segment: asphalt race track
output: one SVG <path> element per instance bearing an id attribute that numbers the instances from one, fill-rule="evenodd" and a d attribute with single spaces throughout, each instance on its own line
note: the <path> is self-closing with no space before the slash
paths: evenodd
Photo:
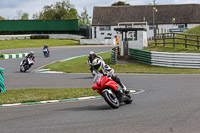
<path id="1" fill-rule="evenodd" d="M 200 127 L 200 75 L 186 75 L 182 74 L 178 75 L 162 74 L 118 74 L 120 78 L 128 88 L 145 90 L 144 92 L 136 95 L 132 95 L 133 99 L 133 103 L 129 105 L 122 104 L 118 109 L 111 109 L 103 99 L 84 100 L 69 102 L 63 102 L 47 104 L 40 104 L 24 106 L 8 107 L 0 107 L 0 133 L 95 133 L 175 133 L 200 133 Z M 111 47 L 107 46 L 98 48 L 90 47 L 73 47 L 51 48 L 52 53 L 49 58 L 45 59 L 42 54 L 40 49 L 36 48 L 34 50 L 36 54 L 36 64 L 26 73 L 19 73 L 19 62 L 23 59 L 0 60 L 0 66 L 5 68 L 5 79 L 6 89 L 13 89 L 42 87 L 46 88 L 53 87 L 63 88 L 72 87 L 90 87 L 92 84 L 92 79 L 90 74 L 50 74 L 32 73 L 30 72 L 44 65 L 57 60 L 86 54 L 91 50 L 98 52 L 109 50 Z M 31 49 L 22 49 L 20 51 L 26 51 Z M 1 53 L 6 51 L 0 51 Z"/>

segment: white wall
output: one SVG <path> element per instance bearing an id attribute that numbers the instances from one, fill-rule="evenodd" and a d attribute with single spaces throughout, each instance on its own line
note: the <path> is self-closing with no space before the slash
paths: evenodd
<path id="1" fill-rule="evenodd" d="M 80 44 L 93 44 L 91 45 L 95 44 L 99 44 L 110 45 L 115 45 L 115 39 L 102 39 L 104 40 L 97 39 L 80 39 Z"/>
<path id="2" fill-rule="evenodd" d="M 146 48 L 148 44 L 147 41 L 147 32 L 145 31 L 137 31 L 137 40 L 129 41 L 128 42 L 128 48 L 132 48 L 143 49 L 145 46 Z M 120 41 L 119 44 L 121 50 L 120 54 L 121 52 L 121 55 L 124 55 L 123 42 L 124 41 Z"/>
<path id="3" fill-rule="evenodd" d="M 114 36 L 118 35 L 118 37 L 119 35 L 119 40 L 121 40 L 121 36 L 120 32 L 119 34 L 117 34 L 117 32 L 113 29 L 119 27 L 117 26 L 111 26 L 111 30 L 109 31 L 101 31 L 99 30 L 99 26 L 93 26 L 92 29 L 92 38 L 94 38 L 94 27 L 96 27 L 96 36 L 97 38 L 95 39 L 101 39 L 99 40 L 106 38 L 104 37 L 108 37 L 107 33 L 108 35 L 108 33 L 112 33 L 112 34 L 111 38 L 114 39 Z M 161 24 L 163 25 L 158 25 L 159 31 L 159 33 L 168 33 L 169 31 L 169 29 L 176 28 L 178 28 L 178 25 L 176 24 Z M 153 37 L 153 29 L 151 30 L 149 29 L 150 25 L 147 25 L 147 38 L 149 38 Z M 187 28 L 191 29 L 190 28 L 196 27 L 194 26 L 200 25 L 200 24 L 189 24 L 188 23 Z M 138 26 L 134 26 L 134 28 L 138 28 L 139 27 L 141 28 L 141 26 L 136 27 Z M 101 33 L 104 33 L 104 35 L 101 35 Z"/>
<path id="4" fill-rule="evenodd" d="M 115 39 L 116 34 L 117 35 L 119 36 L 122 34 L 117 34 L 117 32 L 113 29 L 118 27 L 116 26 L 111 26 L 111 30 L 107 31 L 100 31 L 100 26 L 93 26 L 92 29 L 92 39 L 97 39 L 102 40 L 106 38 L 104 37 L 111 37 L 111 39 Z M 96 38 L 94 38 L 95 33 L 94 32 L 94 27 L 96 27 Z M 106 34 L 111 33 L 112 35 L 111 36 Z M 104 33 L 103 35 L 101 34 Z"/>
<path id="5" fill-rule="evenodd" d="M 46 34 L 49 35 L 50 40 L 51 39 L 67 39 L 78 40 L 78 41 L 85 36 L 74 35 L 70 34 Z"/>

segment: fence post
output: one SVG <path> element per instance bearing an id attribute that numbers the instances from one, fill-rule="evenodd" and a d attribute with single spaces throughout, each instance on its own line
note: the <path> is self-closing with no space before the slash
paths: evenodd
<path id="1" fill-rule="evenodd" d="M 165 33 L 163 33 L 163 46 L 165 46 Z"/>
<path id="2" fill-rule="evenodd" d="M 185 48 L 187 48 L 187 35 L 185 35 Z"/>
<path id="3" fill-rule="evenodd" d="M 155 46 L 157 46 L 157 34 L 154 35 Z"/>
<path id="4" fill-rule="evenodd" d="M 175 47 L 175 33 L 173 33 L 173 47 Z"/>
<path id="5" fill-rule="evenodd" d="M 3 74 L 4 68 L 0 68 L 0 93 L 5 93 L 6 92 L 4 86 L 4 72 Z"/>
<path id="6" fill-rule="evenodd" d="M 197 36 L 197 47 L 199 50 L 199 36 Z"/>

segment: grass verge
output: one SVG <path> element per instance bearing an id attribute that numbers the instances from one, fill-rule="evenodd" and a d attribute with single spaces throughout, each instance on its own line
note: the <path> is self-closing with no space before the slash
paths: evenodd
<path id="1" fill-rule="evenodd" d="M 144 48 L 144 50 L 153 51 L 163 52 L 167 52 L 182 53 L 200 53 L 200 49 L 199 51 L 196 47 L 192 46 L 188 46 L 186 49 L 184 45 L 183 45 L 178 44 L 174 46 L 176 47 L 173 47 L 173 44 L 167 44 L 164 46 L 161 44 L 160 44 L 156 46 L 154 45 Z M 171 42 L 173 41 L 167 40 L 166 39 L 166 43 L 167 41 Z M 162 41 L 157 41 L 160 42 Z"/>
<path id="2" fill-rule="evenodd" d="M 110 67 L 114 69 L 116 73 L 139 73 L 158 74 L 200 74 L 200 69 L 192 69 L 178 68 L 174 68 L 155 66 L 147 65 L 138 63 L 128 64 L 121 64 L 111 65 L 110 62 L 110 52 L 104 52 L 106 53 L 98 54 L 103 58 L 106 63 L 110 65 Z M 57 62 L 44 67 L 46 69 L 50 69 L 53 71 L 61 71 L 67 73 L 90 73 L 89 67 L 87 63 L 86 64 L 87 59 L 87 56 L 83 56 L 78 58 L 62 62 Z"/>
<path id="3" fill-rule="evenodd" d="M 28 89 L 10 90 L 6 90 L 6 93 L 0 93 L 0 104 L 9 104 L 16 103 L 33 102 L 50 100 L 55 100 L 66 99 L 82 97 L 91 96 L 95 96 L 100 95 L 95 91 L 94 91 L 90 88 L 48 88 L 44 89 L 38 88 L 34 88 L 36 89 Z"/>
<path id="4" fill-rule="evenodd" d="M 55 39 L 29 39 L 27 40 L 4 40 L 0 41 L 0 50 L 9 49 L 25 48 L 29 48 L 42 47 L 46 44 L 50 47 L 57 46 L 77 46 L 81 44 L 77 41 L 71 40 Z"/>

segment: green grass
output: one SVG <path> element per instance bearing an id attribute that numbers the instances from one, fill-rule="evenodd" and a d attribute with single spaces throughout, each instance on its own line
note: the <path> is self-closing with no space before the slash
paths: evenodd
<path id="1" fill-rule="evenodd" d="M 55 100 L 66 99 L 82 97 L 91 96 L 95 96 L 100 95 L 95 91 L 94 91 L 90 88 L 48 88 L 44 89 L 38 88 L 34 88 L 36 89 L 28 89 L 10 90 L 6 90 L 6 93 L 0 93 L 0 104 L 7 104 L 16 103 L 33 102 L 49 100 Z"/>
<path id="2" fill-rule="evenodd" d="M 0 50 L 9 49 L 25 48 L 29 48 L 42 47 L 46 44 L 50 47 L 59 46 L 76 46 L 80 45 L 78 41 L 70 40 L 54 39 L 30 39 L 26 40 L 4 40 L 0 41 Z"/>
<path id="3" fill-rule="evenodd" d="M 88 56 L 84 56 L 82 57 L 81 57 L 67 61 L 62 62 L 58 62 L 45 66 L 44 69 L 51 69 L 53 71 L 61 71 L 67 73 L 88 73 L 90 72 L 89 67 L 87 63 L 87 60 Z M 105 62 L 109 64 L 110 60 L 110 52 L 105 52 L 107 53 L 99 54 L 99 55 L 103 58 Z"/>
<path id="4" fill-rule="evenodd" d="M 200 49 L 199 51 L 196 47 L 192 46 L 188 46 L 188 48 L 184 48 L 186 47 L 182 45 L 176 45 L 174 48 L 172 44 L 168 44 L 164 46 L 160 44 L 156 46 L 154 45 L 144 48 L 144 50 L 153 51 L 163 52 L 167 52 L 182 53 L 200 53 Z"/>
<path id="5" fill-rule="evenodd" d="M 200 26 L 198 26 L 200 25 L 196 26 L 190 29 L 183 32 L 184 33 L 189 34 L 193 34 L 200 35 Z"/>
<path id="6" fill-rule="evenodd" d="M 110 62 L 110 52 L 108 52 L 100 54 L 106 63 L 106 64 L 110 65 L 110 67 L 114 69 L 116 73 L 139 73 L 158 74 L 198 74 L 196 73 L 200 74 L 200 69 L 190 69 L 176 68 L 172 68 L 156 66 L 147 65 L 138 63 L 128 64 L 119 64 L 111 65 Z M 87 63 L 86 64 L 87 58 L 87 56 L 83 56 L 85 57 L 81 57 L 67 61 L 61 62 L 57 62 L 44 67 L 46 69 L 50 69 L 53 71 L 61 71 L 67 73 L 90 73 L 89 67 Z"/>

